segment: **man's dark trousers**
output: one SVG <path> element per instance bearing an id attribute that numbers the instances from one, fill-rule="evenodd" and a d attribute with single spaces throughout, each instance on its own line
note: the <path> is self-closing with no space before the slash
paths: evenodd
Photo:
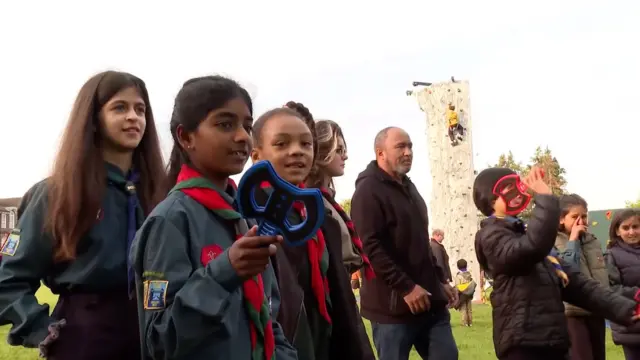
<path id="1" fill-rule="evenodd" d="M 450 315 L 448 309 L 441 309 L 416 316 L 415 320 L 409 323 L 397 324 L 389 324 L 371 323 L 374 343 L 376 348 L 379 360 L 408 360 L 411 349 L 414 345 L 422 359 L 437 360 L 458 360 L 458 350 L 454 339 L 450 322 Z"/>

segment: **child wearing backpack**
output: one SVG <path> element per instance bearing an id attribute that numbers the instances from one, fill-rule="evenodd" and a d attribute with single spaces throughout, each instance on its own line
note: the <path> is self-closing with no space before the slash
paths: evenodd
<path id="1" fill-rule="evenodd" d="M 462 325 L 470 327 L 472 326 L 472 304 L 473 296 L 475 292 L 476 284 L 472 277 L 471 273 L 467 269 L 467 261 L 464 259 L 460 259 L 457 263 L 458 272 L 455 278 L 455 284 L 459 294 L 459 301 L 457 309 L 461 312 Z"/>

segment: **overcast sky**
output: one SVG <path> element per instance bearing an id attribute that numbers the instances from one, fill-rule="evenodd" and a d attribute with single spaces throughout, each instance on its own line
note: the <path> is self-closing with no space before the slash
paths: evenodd
<path id="1" fill-rule="evenodd" d="M 242 81 L 256 96 L 256 115 L 289 100 L 304 102 L 316 117 L 339 121 L 346 134 L 350 155 L 345 176 L 337 181 L 339 199 L 351 197 L 356 176 L 373 157 L 372 143 L 375 132 L 389 125 L 404 127 L 413 137 L 416 152 L 411 177 L 427 200 L 431 190 L 424 116 L 414 99 L 405 95 L 412 81 L 443 81 L 452 76 L 470 81 L 475 167 L 480 169 L 496 161 L 500 153 L 511 150 L 519 160 L 527 161 L 537 145 L 549 146 L 567 172 L 568 189 L 584 196 L 592 209 L 620 207 L 640 195 L 640 170 L 637 144 L 640 133 L 638 113 L 640 2 L 609 1 L 606 7 L 599 1 L 538 1 L 526 7 L 512 1 L 399 1 L 376 7 L 369 1 L 193 1 L 161 5 L 156 1 L 133 1 L 86 2 L 66 1 L 7 2 L 0 5 L 0 31 L 3 47 L 0 53 L 0 132 L 5 163 L 0 182 L 0 197 L 21 196 L 30 185 L 48 174 L 71 105 L 81 85 L 94 73 L 111 68 L 132 72 L 146 81 L 166 153 L 171 147 L 168 124 L 174 96 L 185 79 L 205 74 L 222 73 Z"/>

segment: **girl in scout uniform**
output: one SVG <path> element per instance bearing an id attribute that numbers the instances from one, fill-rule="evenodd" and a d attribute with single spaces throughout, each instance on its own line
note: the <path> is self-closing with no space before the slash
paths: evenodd
<path id="1" fill-rule="evenodd" d="M 298 351 L 299 358 L 307 360 L 375 359 L 370 343 L 359 315 L 353 292 L 350 286 L 350 277 L 343 264 L 342 257 L 342 238 L 339 224 L 326 217 L 320 231 L 302 246 L 281 246 L 274 258 L 274 266 L 282 296 L 282 304 L 278 319 L 282 325 L 286 336 Z M 289 101 L 284 107 L 271 110 L 262 115 L 254 124 L 252 160 L 256 162 L 262 160 L 270 161 L 278 175 L 290 183 L 304 185 L 314 164 L 318 146 L 315 135 L 315 124 L 309 110 L 301 104 Z M 256 202 L 266 201 L 270 190 L 267 185 L 260 192 L 256 191 Z M 295 208 L 290 220 L 294 223 L 302 220 L 304 209 Z M 330 207 L 325 207 L 326 212 L 330 211 Z"/>
<path id="2" fill-rule="evenodd" d="M 249 225 L 234 208 L 235 185 L 229 176 L 242 172 L 251 148 L 252 102 L 246 90 L 230 79 L 218 76 L 209 76 L 186 81 L 176 98 L 170 128 L 174 143 L 169 166 L 170 189 L 167 196 L 149 216 L 138 233 L 132 251 L 132 258 L 137 274 L 137 288 L 144 359 L 225 360 L 296 360 L 296 352 L 286 340 L 279 325 L 275 320 L 280 304 L 277 285 L 269 259 L 281 237 L 256 235 L 256 228 Z"/>
<path id="3" fill-rule="evenodd" d="M 367 280 L 375 276 L 368 258 L 364 253 L 362 246 L 362 242 L 358 236 L 349 215 L 335 199 L 335 189 L 332 178 L 344 175 L 345 162 L 348 158 L 345 140 L 340 126 L 333 121 L 327 120 L 315 121 L 315 128 L 318 146 L 317 158 L 306 182 L 306 186 L 321 189 L 325 206 L 329 211 L 330 216 L 327 220 L 334 221 L 340 229 L 340 236 L 342 248 L 343 263 L 348 273 L 353 274 L 362 269 Z"/>
<path id="4" fill-rule="evenodd" d="M 9 345 L 40 348 L 41 356 L 57 360 L 112 359 L 139 359 L 139 341 L 133 272 L 127 261 L 127 254 L 137 228 L 162 196 L 164 174 L 161 152 L 146 87 L 142 80 L 128 73 L 108 71 L 93 76 L 82 87 L 73 106 L 51 176 L 30 189 L 30 197 L 21 208 L 18 225 L 0 250 L 3 256 L 0 268 L 0 322 L 12 324 L 8 337 Z M 49 316 L 49 305 L 39 305 L 35 295 L 42 281 L 59 297 L 53 313 Z"/>

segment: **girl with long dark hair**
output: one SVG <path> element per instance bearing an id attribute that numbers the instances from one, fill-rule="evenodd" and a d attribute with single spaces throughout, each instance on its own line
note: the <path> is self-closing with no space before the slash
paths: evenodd
<path id="1" fill-rule="evenodd" d="M 93 76 L 80 89 L 72 109 L 50 177 L 35 187 L 27 206 L 22 207 L 18 225 L 0 250 L 3 256 L 0 268 L 0 322 L 13 324 L 8 336 L 8 343 L 15 346 L 38 347 L 42 357 L 61 360 L 98 359 L 140 359 L 139 341 L 133 270 L 127 260 L 131 241 L 145 217 L 164 195 L 164 173 L 162 157 L 150 102 L 145 83 L 136 76 L 123 72 L 107 71 Z M 51 316 L 48 305 L 40 305 L 35 295 L 42 282 L 60 297 Z"/>

